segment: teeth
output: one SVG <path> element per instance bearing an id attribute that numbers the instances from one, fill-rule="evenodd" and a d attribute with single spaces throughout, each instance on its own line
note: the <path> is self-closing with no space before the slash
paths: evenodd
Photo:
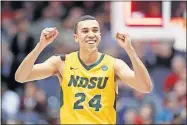
<path id="1" fill-rule="evenodd" d="M 95 43 L 95 41 L 87 41 L 87 43 L 91 44 Z"/>

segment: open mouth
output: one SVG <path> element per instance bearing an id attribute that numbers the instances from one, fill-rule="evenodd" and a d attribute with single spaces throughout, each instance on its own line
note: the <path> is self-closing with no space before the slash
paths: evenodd
<path id="1" fill-rule="evenodd" d="M 89 44 L 93 44 L 97 41 L 93 40 L 89 40 L 85 42 Z"/>

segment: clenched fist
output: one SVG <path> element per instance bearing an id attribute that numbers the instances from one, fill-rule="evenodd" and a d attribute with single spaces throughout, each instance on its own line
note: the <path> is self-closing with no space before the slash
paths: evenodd
<path id="1" fill-rule="evenodd" d="M 52 43 L 59 33 L 56 28 L 57 27 L 53 27 L 51 28 L 45 28 L 41 33 L 40 39 L 40 43 L 45 47 L 51 43 Z"/>
<path id="2" fill-rule="evenodd" d="M 116 34 L 116 38 L 118 43 L 120 46 L 121 47 L 125 49 L 126 50 L 130 49 L 132 47 L 130 37 L 126 34 L 122 34 L 118 32 Z"/>

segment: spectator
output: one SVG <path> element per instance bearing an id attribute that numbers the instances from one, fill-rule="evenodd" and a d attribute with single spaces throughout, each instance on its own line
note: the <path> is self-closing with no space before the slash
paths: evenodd
<path id="1" fill-rule="evenodd" d="M 2 42 L 1 46 L 2 50 L 1 59 L 2 73 L 1 71 L 2 81 L 1 97 L 2 99 L 2 124 L 55 124 L 59 124 L 60 91 L 60 85 L 57 83 L 59 79 L 52 78 L 54 77 L 38 82 L 30 82 L 24 85 L 25 84 L 15 83 L 14 76 L 16 68 L 33 47 L 39 40 L 39 36 L 42 30 L 47 27 L 57 27 L 60 33 L 55 42 L 42 53 L 37 61 L 48 58 L 49 54 L 69 53 L 70 51 L 77 50 L 78 46 L 73 37 L 73 25 L 76 19 L 77 18 L 85 14 L 90 14 L 96 17 L 100 24 L 102 36 L 101 42 L 99 49 L 106 53 L 122 59 L 129 65 L 129 59 L 122 48 L 120 49 L 111 35 L 110 20 L 111 13 L 110 2 L 95 2 L 91 1 L 87 2 L 60 1 L 38 2 L 24 1 L 22 2 L 2 1 Z M 153 92 L 149 94 L 141 94 L 137 91 L 133 91 L 119 81 L 117 102 L 116 107 L 118 124 L 143 124 L 154 123 L 182 124 L 186 124 L 186 73 L 185 58 L 186 52 L 180 52 L 173 48 L 173 44 L 160 41 L 156 39 L 147 43 L 142 40 L 133 40 L 132 43 L 138 55 L 145 64 L 149 71 L 154 84 Z M 186 2 L 171 2 L 172 11 L 171 13 L 171 17 L 175 17 L 172 21 L 182 24 L 184 28 L 187 21 L 183 18 L 186 12 Z M 154 17 L 160 17 L 161 4 L 153 3 L 156 7 L 152 7 L 149 13 L 145 12 L 145 16 Z M 144 9 L 145 6 L 139 6 Z M 14 103 L 10 102 L 12 99 Z"/>
<path id="2" fill-rule="evenodd" d="M 181 112 L 181 108 L 179 106 L 178 108 L 178 103 L 176 95 L 177 94 L 173 92 L 169 92 L 171 93 L 168 93 L 165 99 L 164 106 L 163 110 L 159 113 L 158 113 L 156 121 L 157 124 L 171 124 L 172 120 L 173 120 L 175 115 Z"/>
<path id="3" fill-rule="evenodd" d="M 33 49 L 34 45 L 34 38 L 30 35 L 28 30 L 29 28 L 29 24 L 28 20 L 23 18 L 24 19 L 17 20 L 18 22 L 18 31 L 17 33 L 12 40 L 10 46 L 10 50 L 13 54 L 14 56 L 13 61 L 11 67 L 11 71 L 8 79 L 9 87 L 12 90 L 16 90 L 17 87 L 21 85 L 19 83 L 15 81 L 14 76 L 16 70 L 20 63 L 27 54 Z"/>
<path id="4" fill-rule="evenodd" d="M 153 109 L 151 104 L 146 104 L 142 105 L 142 107 L 140 109 L 140 117 L 143 124 L 150 124 L 154 123 L 153 118 L 154 120 L 154 114 Z"/>
<path id="5" fill-rule="evenodd" d="M 135 119 L 137 116 L 137 112 L 136 111 L 132 109 L 128 109 L 124 114 L 124 124 L 135 124 Z"/>
<path id="6" fill-rule="evenodd" d="M 184 76 L 186 73 L 186 69 L 184 57 L 180 56 L 175 56 L 172 60 L 172 65 L 171 63 L 172 68 L 172 72 L 166 77 L 164 87 L 164 91 L 167 92 L 172 90 L 174 86 L 177 82 L 178 80 L 183 79 L 184 79 L 184 82 L 185 80 L 184 78 L 186 77 Z"/>

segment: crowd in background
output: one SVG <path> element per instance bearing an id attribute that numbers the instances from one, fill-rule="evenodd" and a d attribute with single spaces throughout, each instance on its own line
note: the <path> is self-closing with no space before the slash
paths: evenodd
<path id="1" fill-rule="evenodd" d="M 56 77 L 52 77 L 42 80 L 30 82 L 22 84 L 15 81 L 14 76 L 16 70 L 24 58 L 35 46 L 39 41 L 41 31 L 47 27 L 56 27 L 60 34 L 53 43 L 44 50 L 35 63 L 39 63 L 44 61 L 51 56 L 55 54 L 64 54 L 79 50 L 78 49 L 78 44 L 74 40 L 73 35 L 74 33 L 73 28 L 75 20 L 82 15 L 89 14 L 96 17 L 100 25 L 102 37 L 101 42 L 99 46 L 99 50 L 115 57 L 124 60 L 131 68 L 132 66 L 130 60 L 125 51 L 118 46 L 115 40 L 111 35 L 110 22 L 110 2 L 96 2 L 88 1 L 76 2 L 69 1 L 47 2 L 30 2 L 19 2 L 3 1 L 1 9 L 1 38 L 1 73 L 1 112 L 2 110 L 1 119 L 2 123 L 33 124 L 59 124 L 60 92 L 60 85 Z M 174 124 L 186 124 L 186 53 L 173 49 L 173 42 L 159 42 L 157 39 L 146 42 L 140 40 L 133 41 L 133 46 L 138 55 L 148 69 L 153 83 L 153 91 L 148 94 L 141 93 L 129 87 L 123 83 L 119 82 L 119 93 L 117 99 L 117 124 L 148 124 L 155 123 L 159 124 L 163 123 Z M 176 1 L 176 9 L 172 12 L 173 16 L 183 16 L 180 5 L 184 5 Z"/>

